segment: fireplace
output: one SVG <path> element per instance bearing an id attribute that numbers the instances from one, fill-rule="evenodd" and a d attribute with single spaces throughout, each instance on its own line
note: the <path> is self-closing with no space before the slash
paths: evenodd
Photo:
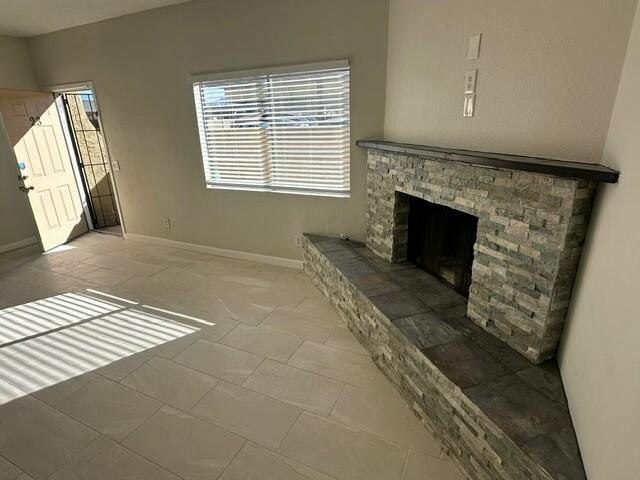
<path id="1" fill-rule="evenodd" d="M 368 149 L 366 244 L 310 234 L 303 237 L 304 267 L 318 287 L 330 299 L 350 329 L 430 431 L 442 441 L 454 461 L 463 467 L 471 478 L 552 480 L 557 479 L 585 480 L 585 476 L 560 377 L 554 358 L 567 310 L 597 181 L 615 183 L 619 172 L 596 165 L 375 141 L 358 142 Z"/>
<path id="2" fill-rule="evenodd" d="M 569 303 L 571 290 L 587 228 L 596 181 L 574 178 L 577 172 L 609 182 L 609 172 L 600 172 L 604 167 L 588 168 L 578 164 L 567 167 L 557 162 L 506 156 L 485 158 L 486 165 L 476 165 L 484 158 L 479 154 L 453 152 L 464 162 L 441 157 L 442 152 L 431 147 L 411 150 L 392 145 L 387 148 L 402 148 L 397 152 L 371 148 L 368 157 L 368 180 L 367 247 L 381 258 L 390 262 L 411 261 L 468 295 L 466 314 L 471 321 L 500 339 L 536 364 L 555 356 Z M 431 223 L 447 217 L 451 228 Z M 544 168 L 550 173 L 523 171 L 523 168 Z M 473 257 L 469 245 L 474 243 L 469 231 L 476 233 Z M 466 221 L 471 218 L 477 221 L 475 230 Z M 468 260 L 473 261 L 469 285 Z"/>
<path id="3" fill-rule="evenodd" d="M 407 260 L 422 269 L 430 273 L 468 298 L 471 280 L 478 221 L 477 217 L 445 206 L 436 204 L 416 197 L 409 197 Z"/>

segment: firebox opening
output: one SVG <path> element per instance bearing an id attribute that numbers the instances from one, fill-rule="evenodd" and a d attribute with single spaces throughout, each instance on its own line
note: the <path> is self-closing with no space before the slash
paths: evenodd
<path id="1" fill-rule="evenodd" d="M 473 249 L 476 239 L 478 218 L 472 215 L 414 197 L 409 197 L 409 208 L 407 260 L 430 273 L 449 285 L 462 294 L 468 297 L 471 283 L 472 264 L 474 257 Z"/>

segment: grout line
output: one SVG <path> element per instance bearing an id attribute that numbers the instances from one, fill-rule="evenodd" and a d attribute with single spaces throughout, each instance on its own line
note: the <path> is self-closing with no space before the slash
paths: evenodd
<path id="1" fill-rule="evenodd" d="M 282 454 L 279 450 L 283 447 L 282 446 L 285 441 L 289 436 L 291 432 L 302 416 L 305 412 L 306 410 L 303 409 L 299 407 L 295 407 L 300 409 L 300 412 L 285 434 L 282 438 L 282 439 L 279 443 L 277 449 L 273 453 Z M 287 404 L 290 405 L 292 404 Z"/>
<path id="2" fill-rule="evenodd" d="M 20 474 L 15 480 L 18 480 L 22 475 L 27 474 L 22 468 L 9 459 L 2 455 L 0 455 L 0 459 L 1 459 L 12 465 L 19 470 Z"/>
<path id="3" fill-rule="evenodd" d="M 410 449 L 407 449 L 403 466 L 400 477 L 400 480 L 404 480 L 406 468 L 407 468 L 408 461 L 409 457 Z"/>
<path id="4" fill-rule="evenodd" d="M 227 464 L 220 473 L 217 478 L 221 478 L 233 462 L 240 453 L 250 441 L 241 436 L 239 437 L 242 438 L 246 441 L 242 444 L 242 445 L 233 456 Z"/>
<path id="5" fill-rule="evenodd" d="M 123 445 L 122 446 L 122 441 L 118 441 L 107 435 L 97 430 L 93 427 L 52 405 L 30 394 L 22 398 L 30 397 L 34 400 L 57 412 L 64 417 L 69 419 L 81 425 L 97 434 L 97 436 L 93 439 L 84 447 L 80 449 L 77 453 L 72 456 L 51 474 L 49 478 L 54 475 L 65 467 L 89 448 L 92 443 L 98 440 L 99 437 L 103 437 L 109 441 L 113 442 L 134 454 L 144 458 L 168 473 L 175 475 L 185 480 L 184 478 L 149 459 Z M 158 409 L 147 419 L 142 423 L 146 423 L 147 420 L 155 415 L 160 410 Z"/>
<path id="6" fill-rule="evenodd" d="M 331 415 L 339 401 L 342 397 L 346 388 L 347 384 L 343 382 L 343 386 L 339 394 L 331 407 L 327 416 L 327 418 L 331 418 Z"/>

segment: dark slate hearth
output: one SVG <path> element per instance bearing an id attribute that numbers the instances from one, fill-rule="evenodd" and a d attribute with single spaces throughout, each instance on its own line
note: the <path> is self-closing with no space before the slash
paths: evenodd
<path id="1" fill-rule="evenodd" d="M 534 460 L 543 463 L 553 478 L 562 479 L 587 479 L 581 464 L 566 461 L 567 458 L 574 458 L 580 455 L 573 427 L 569 426 L 559 430 L 535 438 L 524 445 L 523 450 L 529 454 Z"/>
<path id="2" fill-rule="evenodd" d="M 425 356 L 431 360 L 448 378 L 461 388 L 465 388 L 488 382 L 509 374 L 510 370 L 474 342 L 464 339 L 451 342 L 422 350 Z"/>
<path id="3" fill-rule="evenodd" d="M 474 479 L 543 479 L 584 480 L 585 476 L 558 369 L 554 359 L 537 366 L 465 317 L 466 299 L 427 273 L 406 262 L 386 263 L 360 243 L 306 234 L 304 244 L 305 269 L 337 308 L 349 327 L 369 352 L 380 369 L 388 376 L 424 423 L 445 445 L 451 457 Z"/>
<path id="4" fill-rule="evenodd" d="M 434 311 L 424 313 L 407 317 L 400 318 L 393 321 L 393 324 L 400 329 L 411 342 L 421 350 L 438 345 L 450 343 L 457 339 L 461 338 L 461 333 L 441 319 Z"/>
<path id="5" fill-rule="evenodd" d="M 463 390 L 466 395 L 519 445 L 523 445 L 527 442 L 539 436 L 560 430 L 572 424 L 565 405 L 550 400 L 535 388 L 516 375 L 505 375 Z"/>
<path id="6" fill-rule="evenodd" d="M 391 320 L 407 317 L 427 312 L 430 308 L 410 293 L 403 290 L 395 292 L 368 297 L 369 299 L 378 309 L 382 313 Z"/>

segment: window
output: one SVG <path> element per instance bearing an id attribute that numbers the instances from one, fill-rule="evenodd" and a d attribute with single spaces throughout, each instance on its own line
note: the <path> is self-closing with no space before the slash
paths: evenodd
<path id="1" fill-rule="evenodd" d="M 313 65 L 192 78 L 206 183 L 209 188 L 218 188 L 343 196 L 349 196 L 350 161 L 349 66 L 346 62 L 334 62 L 329 64 Z"/>

